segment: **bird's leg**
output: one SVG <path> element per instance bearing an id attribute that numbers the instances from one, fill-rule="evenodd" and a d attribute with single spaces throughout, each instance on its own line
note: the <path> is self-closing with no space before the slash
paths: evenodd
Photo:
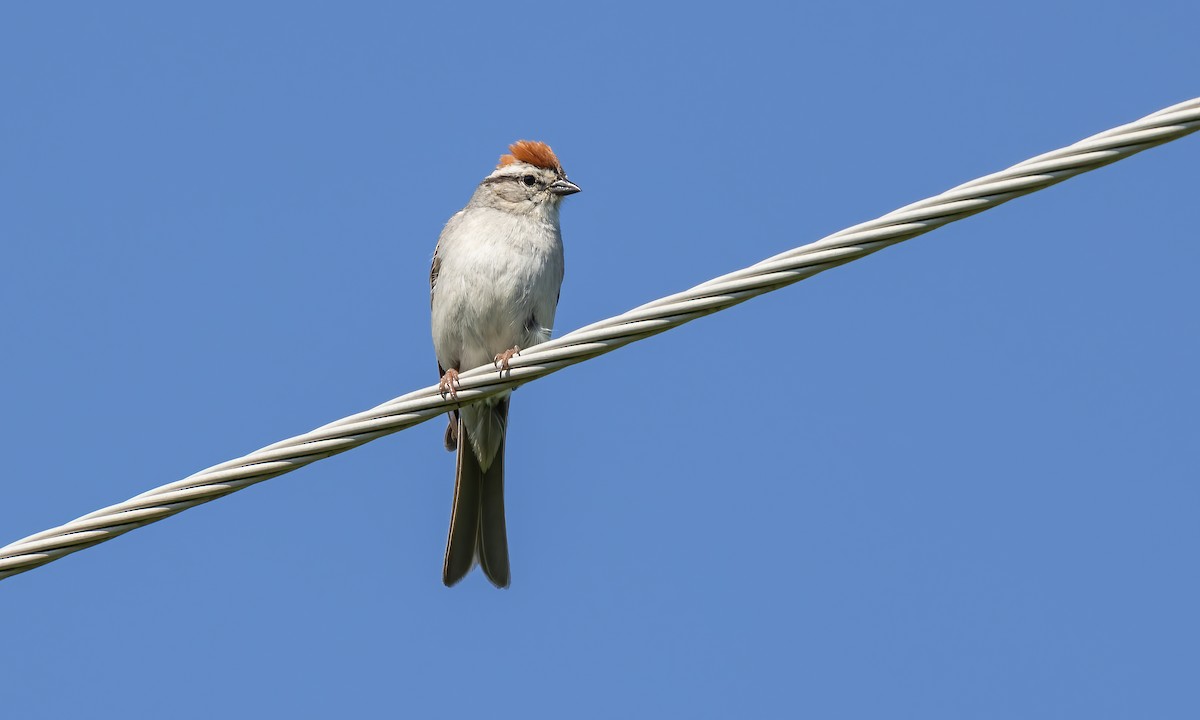
<path id="1" fill-rule="evenodd" d="M 499 368 L 501 373 L 509 370 L 510 360 L 519 354 L 521 350 L 519 346 L 515 346 L 496 355 L 494 359 L 494 365 Z"/>
<path id="2" fill-rule="evenodd" d="M 455 399 L 457 398 L 457 387 L 459 380 L 459 373 L 456 369 L 452 368 L 445 372 L 439 383 L 439 392 L 443 398 L 448 394 Z"/>

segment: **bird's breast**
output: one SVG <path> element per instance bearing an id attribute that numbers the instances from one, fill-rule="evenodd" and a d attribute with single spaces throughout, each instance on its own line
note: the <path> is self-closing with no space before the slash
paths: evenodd
<path id="1" fill-rule="evenodd" d="M 512 217 L 498 211 L 477 211 L 466 216 L 451 236 L 443 237 L 439 251 L 441 265 L 433 298 L 433 324 L 435 344 L 440 362 L 464 369 L 491 362 L 494 355 L 516 345 L 524 348 L 545 340 L 552 325 L 563 274 L 562 244 L 557 226 L 531 217 Z"/>

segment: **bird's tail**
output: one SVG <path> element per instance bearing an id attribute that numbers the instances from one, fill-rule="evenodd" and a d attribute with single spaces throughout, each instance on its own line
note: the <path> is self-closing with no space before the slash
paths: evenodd
<path id="1" fill-rule="evenodd" d="M 456 430 L 457 448 L 456 480 L 451 520 L 443 569 L 443 583 L 451 587 L 464 577 L 478 561 L 490 583 L 503 589 L 510 584 L 510 574 L 504 506 L 504 444 L 509 398 L 505 397 L 493 406 L 485 404 L 464 409 L 459 414 Z M 495 449 L 489 463 L 480 463 L 478 452 L 490 450 L 494 444 Z M 471 413 L 487 413 L 480 423 L 469 423 Z M 484 442 L 472 442 L 471 432 L 483 435 Z"/>

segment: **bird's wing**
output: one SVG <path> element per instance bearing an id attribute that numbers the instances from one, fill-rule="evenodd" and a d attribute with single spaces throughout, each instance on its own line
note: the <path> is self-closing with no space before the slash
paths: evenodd
<path id="1" fill-rule="evenodd" d="M 433 255 L 430 273 L 430 285 L 431 307 L 433 302 L 433 294 L 436 288 L 436 283 L 441 267 L 441 259 L 439 254 L 440 246 L 440 241 L 436 248 Z"/>
<path id="2" fill-rule="evenodd" d="M 464 212 L 460 210 L 449 219 L 439 235 L 438 241 L 433 254 L 430 273 L 430 281 L 431 307 L 434 292 L 436 291 L 436 284 L 441 268 L 442 257 L 447 239 L 460 223 Z"/>

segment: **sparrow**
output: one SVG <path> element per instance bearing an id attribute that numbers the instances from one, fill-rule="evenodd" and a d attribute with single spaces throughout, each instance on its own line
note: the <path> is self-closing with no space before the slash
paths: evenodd
<path id="1" fill-rule="evenodd" d="M 581 191 L 567 176 L 553 151 L 546 143 L 521 140 L 509 146 L 509 154 L 502 155 L 495 170 L 480 182 L 466 206 L 450 218 L 439 236 L 430 272 L 432 337 L 443 395 L 457 396 L 458 373 L 491 362 L 503 374 L 520 351 L 550 339 L 564 273 L 564 258 L 558 211 L 564 197 Z M 453 586 L 478 563 L 491 584 L 503 589 L 511 583 L 504 506 L 504 448 L 511 391 L 452 411 L 444 438 L 445 449 L 457 452 L 455 486 L 443 572 L 444 585 Z"/>

